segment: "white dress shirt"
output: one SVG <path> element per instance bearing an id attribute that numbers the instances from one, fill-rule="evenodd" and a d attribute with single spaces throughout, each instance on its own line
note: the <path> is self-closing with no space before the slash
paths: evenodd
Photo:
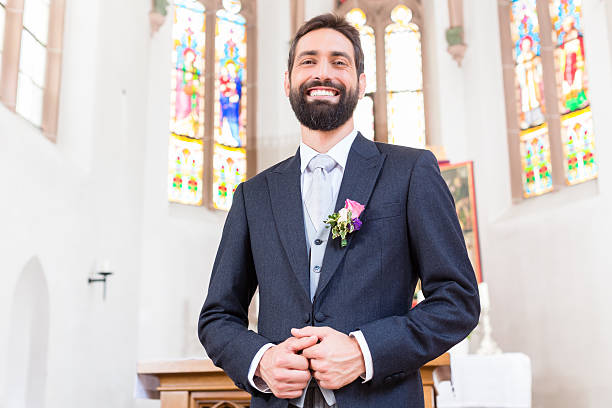
<path id="1" fill-rule="evenodd" d="M 353 130 L 329 150 L 326 154 L 335 160 L 337 164 L 328 174 L 332 182 L 333 196 L 333 202 L 336 202 L 343 176 L 350 149 L 357 134 L 357 130 Z M 302 199 L 309 189 L 312 182 L 312 172 L 307 168 L 308 164 L 313 157 L 320 153 L 308 146 L 302 141 L 300 145 L 301 173 L 301 187 Z M 269 343 L 262 347 L 254 357 L 249 368 L 248 377 L 250 384 L 259 391 L 269 393 L 271 392 L 264 380 L 255 376 L 255 372 L 264 353 L 275 344 Z M 350 332 L 349 335 L 357 340 L 364 358 L 365 366 L 365 375 L 362 376 L 363 382 L 371 380 L 373 373 L 373 365 L 370 351 L 364 336 L 361 331 Z"/>

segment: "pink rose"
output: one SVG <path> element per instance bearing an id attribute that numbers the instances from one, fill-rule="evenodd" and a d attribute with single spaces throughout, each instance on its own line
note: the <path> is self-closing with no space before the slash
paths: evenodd
<path id="1" fill-rule="evenodd" d="M 351 211 L 352 218 L 356 218 L 360 216 L 365 207 L 361 204 L 355 201 L 346 198 L 345 207 L 346 208 Z"/>

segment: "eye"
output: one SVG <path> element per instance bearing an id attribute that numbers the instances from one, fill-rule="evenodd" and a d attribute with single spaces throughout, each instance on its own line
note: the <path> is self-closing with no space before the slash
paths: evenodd
<path id="1" fill-rule="evenodd" d="M 303 60 L 301 63 L 301 65 L 306 64 L 313 64 L 314 62 L 314 61 L 310 59 L 305 59 L 307 60 Z"/>
<path id="2" fill-rule="evenodd" d="M 345 66 L 347 65 L 346 62 L 345 62 L 341 60 L 338 60 L 333 63 L 336 65 Z"/>

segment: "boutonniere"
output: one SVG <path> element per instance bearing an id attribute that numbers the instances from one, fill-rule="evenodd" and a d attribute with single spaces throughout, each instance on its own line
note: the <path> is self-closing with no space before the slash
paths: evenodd
<path id="1" fill-rule="evenodd" d="M 365 207 L 361 204 L 355 201 L 348 199 L 346 199 L 344 208 L 340 209 L 339 211 L 328 216 L 328 219 L 323 222 L 327 224 L 331 227 L 332 237 L 333 238 L 341 237 L 341 247 L 345 247 L 347 244 L 347 235 L 360 229 L 362 225 L 362 221 L 358 218 L 364 209 Z"/>

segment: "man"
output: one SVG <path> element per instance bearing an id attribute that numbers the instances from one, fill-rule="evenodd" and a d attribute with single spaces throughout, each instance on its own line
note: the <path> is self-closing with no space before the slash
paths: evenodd
<path id="1" fill-rule="evenodd" d="M 480 309 L 475 277 L 465 247 L 450 194 L 430 151 L 370 142 L 353 129 L 352 112 L 365 91 L 364 60 L 357 31 L 343 19 L 327 13 L 303 24 L 291 44 L 284 88 L 301 126 L 302 141 L 297 154 L 238 186 L 214 264 L 208 294 L 199 319 L 199 337 L 214 363 L 223 368 L 239 387 L 252 394 L 251 407 L 423 407 L 423 394 L 419 368 L 464 338 L 477 324 Z M 331 236 L 329 227 L 322 221 L 343 207 L 348 198 L 363 225 L 346 236 L 346 245 Z M 257 286 L 260 298 L 258 332 L 248 331 L 247 309 Z M 411 310 L 412 294 L 420 277 L 426 299 Z M 360 204 L 366 207 L 359 216 Z"/>

